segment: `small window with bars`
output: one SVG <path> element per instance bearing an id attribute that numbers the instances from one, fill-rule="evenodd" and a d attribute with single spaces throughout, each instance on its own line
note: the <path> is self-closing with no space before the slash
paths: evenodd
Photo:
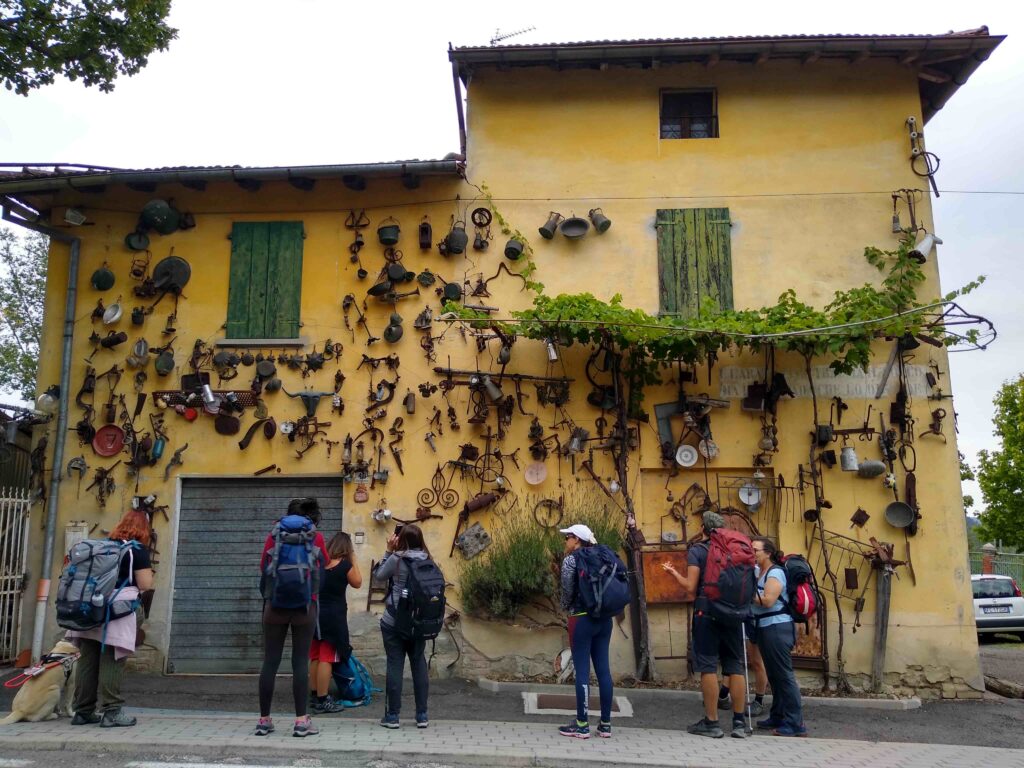
<path id="1" fill-rule="evenodd" d="M 699 91 L 662 91 L 661 96 L 660 123 L 660 139 L 702 139 L 718 137 L 717 101 L 715 92 L 711 90 Z"/>

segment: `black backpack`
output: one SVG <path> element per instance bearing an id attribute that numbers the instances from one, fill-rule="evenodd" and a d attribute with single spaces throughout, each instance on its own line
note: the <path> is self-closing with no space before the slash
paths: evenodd
<path id="1" fill-rule="evenodd" d="M 590 618 L 599 619 L 620 615 L 629 603 L 631 596 L 626 567 L 612 549 L 605 545 L 596 545 L 589 547 L 583 547 L 574 552 L 578 576 L 578 592 L 580 604 Z"/>
<path id="2" fill-rule="evenodd" d="M 393 613 L 396 631 L 401 637 L 412 640 L 433 640 L 440 633 L 444 623 L 446 602 L 445 595 L 445 579 L 440 569 L 431 559 L 417 559 L 400 556 L 407 569 L 405 587 Z"/>

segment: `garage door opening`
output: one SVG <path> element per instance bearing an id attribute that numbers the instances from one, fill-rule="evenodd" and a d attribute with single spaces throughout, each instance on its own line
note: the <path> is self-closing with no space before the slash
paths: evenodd
<path id="1" fill-rule="evenodd" d="M 319 527 L 327 539 L 341 529 L 342 513 L 341 477 L 337 476 L 270 478 L 183 478 L 178 525 L 167 673 L 220 674 L 258 673 L 262 662 L 262 599 L 259 593 L 259 559 L 264 541 L 275 520 L 283 515 L 291 498 L 311 496 L 318 499 L 324 516 Z M 281 669 L 289 669 L 287 660 Z"/>

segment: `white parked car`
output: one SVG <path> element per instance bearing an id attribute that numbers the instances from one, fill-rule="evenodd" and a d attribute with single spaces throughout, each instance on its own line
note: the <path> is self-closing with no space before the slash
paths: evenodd
<path id="1" fill-rule="evenodd" d="M 1016 634 L 1024 641 L 1024 596 L 1012 577 L 997 575 L 976 575 L 971 576 L 975 617 L 978 633 L 1005 633 Z"/>

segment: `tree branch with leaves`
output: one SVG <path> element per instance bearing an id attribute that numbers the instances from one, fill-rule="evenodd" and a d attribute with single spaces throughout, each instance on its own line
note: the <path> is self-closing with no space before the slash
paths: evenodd
<path id="1" fill-rule="evenodd" d="M 32 400 L 35 395 L 45 299 L 45 289 L 49 239 L 42 235 L 31 233 L 20 237 L 10 229 L 0 229 L 0 390 L 17 393 L 26 400 Z"/>

